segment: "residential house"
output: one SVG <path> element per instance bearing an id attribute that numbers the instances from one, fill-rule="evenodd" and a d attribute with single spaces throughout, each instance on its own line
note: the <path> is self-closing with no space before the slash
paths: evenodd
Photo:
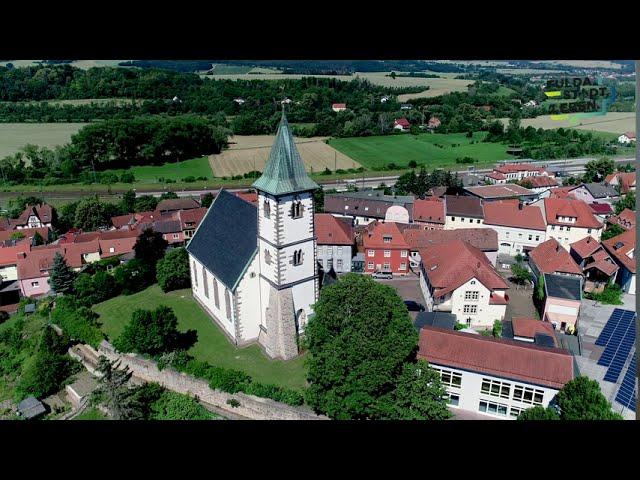
<path id="1" fill-rule="evenodd" d="M 498 236 L 496 231 L 490 228 L 471 228 L 451 230 L 425 230 L 417 228 L 406 228 L 403 232 L 405 240 L 409 246 L 410 254 L 410 264 L 411 268 L 418 268 L 421 261 L 420 250 L 437 244 L 446 243 L 456 240 L 460 240 L 467 243 L 483 252 L 491 264 L 495 266 L 497 261 L 498 245 Z"/>
<path id="2" fill-rule="evenodd" d="M 0 248 L 0 286 L 5 282 L 15 281 L 18 279 L 17 266 L 19 253 L 32 251 L 29 243 L 23 243 L 19 245 Z"/>
<path id="3" fill-rule="evenodd" d="M 405 275 L 409 273 L 409 247 L 398 225 L 394 222 L 382 223 L 376 221 L 366 227 L 366 231 L 362 239 L 362 243 L 366 258 L 365 273 L 371 274 L 375 272 L 388 272 L 400 275 Z"/>
<path id="4" fill-rule="evenodd" d="M 162 214 L 169 212 L 173 212 L 181 210 L 185 210 L 194 209 L 200 208 L 200 203 L 196 200 L 192 198 L 188 197 L 181 197 L 183 198 L 171 199 L 165 199 L 160 201 L 156 207 L 156 211 Z"/>
<path id="5" fill-rule="evenodd" d="M 614 187 L 619 186 L 621 194 L 625 194 L 631 191 L 635 191 L 636 187 L 636 172 L 615 172 L 605 177 L 604 183 Z"/>
<path id="6" fill-rule="evenodd" d="M 508 254 L 514 256 L 518 254 L 526 254 L 546 240 L 546 224 L 539 208 L 525 205 L 517 201 L 497 201 L 484 203 L 484 218 L 483 227 L 492 229 L 497 232 L 499 247 L 498 253 Z"/>
<path id="7" fill-rule="evenodd" d="M 51 289 L 49 285 L 49 272 L 53 265 L 55 254 L 59 253 L 64 256 L 64 248 L 58 247 L 56 248 L 34 249 L 29 252 L 22 252 L 18 254 L 17 267 L 18 279 L 22 295 L 26 297 L 33 297 L 42 296 L 48 294 Z"/>
<path id="8" fill-rule="evenodd" d="M 608 284 L 614 281 L 617 272 L 619 268 L 615 261 L 611 258 L 603 247 L 601 243 L 589 236 L 578 241 L 570 245 L 570 254 L 582 270 L 585 278 L 584 290 L 588 292 L 601 291 Z"/>
<path id="9" fill-rule="evenodd" d="M 385 195 L 383 190 L 362 190 L 357 192 L 344 192 L 325 195 L 324 211 L 336 216 L 351 217 L 356 225 L 365 225 L 377 220 L 382 220 L 403 223 L 411 223 L 413 219 L 414 196 L 403 196 Z"/>
<path id="10" fill-rule="evenodd" d="M 25 209 L 16 220 L 10 219 L 11 228 L 15 229 L 22 229 L 45 228 L 43 227 L 51 228 L 53 216 L 53 208 L 44 202 L 44 204 L 34 205 L 27 205 Z"/>
<path id="11" fill-rule="evenodd" d="M 635 230 L 636 226 L 636 212 L 633 211 L 627 208 L 625 208 L 621 213 L 617 215 L 611 216 L 607 219 L 607 223 L 611 225 L 617 225 L 626 230 Z"/>
<path id="12" fill-rule="evenodd" d="M 393 128 L 402 132 L 409 132 L 410 130 L 411 125 L 409 121 L 405 118 L 399 118 L 401 119 L 396 119 L 394 122 L 394 126 Z"/>
<path id="13" fill-rule="evenodd" d="M 556 239 L 551 238 L 542 243 L 529 252 L 529 263 L 536 283 L 540 275 L 545 274 L 554 274 L 575 276 L 581 279 L 583 274 L 582 268 L 576 262 L 566 249 L 560 245 Z"/>
<path id="14" fill-rule="evenodd" d="M 443 199 L 430 197 L 426 199 L 415 199 L 413 206 L 413 222 L 419 224 L 426 230 L 444 229 L 445 221 L 445 211 Z"/>
<path id="15" fill-rule="evenodd" d="M 430 118 L 427 125 L 428 127 L 428 129 L 432 130 L 436 129 L 440 126 L 442 122 L 441 121 L 438 117 L 435 116 Z"/>
<path id="16" fill-rule="evenodd" d="M 517 180 L 519 181 L 525 178 L 540 176 L 552 176 L 548 171 L 541 167 L 538 167 L 532 164 L 522 163 L 508 163 L 494 167 L 492 174 L 488 174 L 486 177 L 489 182 L 494 183 L 500 182 L 501 183 L 505 183 L 510 180 Z"/>
<path id="17" fill-rule="evenodd" d="M 436 245 L 420 250 L 421 263 L 420 270 L 420 286 L 426 302 L 426 311 L 443 311 L 455 314 L 459 323 L 465 323 L 469 326 L 488 328 L 492 326 L 495 320 L 503 320 L 509 298 L 506 292 L 509 286 L 479 249 L 459 240 Z"/>
<path id="18" fill-rule="evenodd" d="M 513 183 L 507 183 L 509 184 L 497 185 L 486 185 L 463 188 L 466 194 L 472 196 L 482 199 L 485 204 L 492 201 L 510 199 L 518 199 L 526 203 L 532 202 L 538 199 L 538 194 L 533 191 Z"/>
<path id="19" fill-rule="evenodd" d="M 603 222 L 613 213 L 613 209 L 609 203 L 604 203 L 594 202 L 589 204 L 589 206 L 593 214 L 602 222 Z"/>
<path id="20" fill-rule="evenodd" d="M 548 274 L 544 274 L 545 303 L 542 320 L 553 324 L 554 329 L 572 333 L 576 330 L 581 305 L 582 295 L 582 279 L 577 277 L 564 275 Z"/>
<path id="21" fill-rule="evenodd" d="M 333 103 L 332 105 L 332 109 L 334 112 L 338 112 L 345 111 L 347 108 L 345 103 Z"/>
<path id="22" fill-rule="evenodd" d="M 537 345 L 543 347 L 559 347 L 559 343 L 555 335 L 553 324 L 532 318 L 522 317 L 514 317 L 509 321 L 504 320 L 502 328 L 502 337 Z"/>
<path id="23" fill-rule="evenodd" d="M 625 293 L 635 295 L 636 273 L 635 249 L 636 243 L 636 232 L 634 228 L 602 242 L 605 249 L 615 261 L 618 265 L 619 269 L 615 279 L 616 283 L 620 285 Z"/>
<path id="24" fill-rule="evenodd" d="M 0 244 L 13 243 L 13 244 L 22 243 L 27 243 L 32 244 L 34 235 L 38 233 L 45 242 L 48 240 L 50 231 L 48 226 L 42 226 L 44 227 L 24 228 L 16 230 L 10 230 L 0 231 Z"/>
<path id="25" fill-rule="evenodd" d="M 585 202 L 571 198 L 544 198 L 532 204 L 542 209 L 547 227 L 547 239 L 554 238 L 568 251 L 570 244 L 589 236 L 591 236 L 599 241 L 602 231 L 603 225 L 593 213 L 590 208 Z"/>
<path id="26" fill-rule="evenodd" d="M 445 229 L 449 230 L 463 228 L 469 228 L 476 227 L 483 224 L 484 218 L 483 203 L 480 197 L 445 195 Z"/>
<path id="27" fill-rule="evenodd" d="M 560 187 L 558 183 L 554 177 L 543 175 L 533 176 L 528 177 L 521 182 L 523 186 L 529 189 L 538 194 L 538 196 L 543 198 L 549 196 L 550 190 Z M 506 182 L 506 175 L 503 180 Z"/>
<path id="28" fill-rule="evenodd" d="M 454 408 L 479 413 L 495 419 L 515 419 L 524 411 L 535 406 L 548 407 L 561 388 L 575 376 L 573 357 L 568 351 L 554 348 L 544 348 L 519 341 L 477 335 L 428 326 L 420 330 L 418 358 L 425 360 L 440 374 L 441 381 L 447 392 L 449 405 Z"/>
<path id="29" fill-rule="evenodd" d="M 351 271 L 352 257 L 352 252 L 355 241 L 354 230 L 350 220 L 343 218 L 337 218 L 330 214 L 315 214 L 315 228 L 317 248 L 317 260 L 325 272 L 329 272 L 333 268 L 336 273 L 345 273 Z"/>
<path id="30" fill-rule="evenodd" d="M 618 143 L 625 145 L 628 145 L 636 141 L 636 134 L 633 132 L 628 132 L 621 134 L 618 138 Z"/>
<path id="31" fill-rule="evenodd" d="M 604 202 L 608 201 L 610 202 L 619 197 L 619 195 L 613 186 L 604 184 L 591 182 L 593 183 L 584 183 L 574 188 L 570 191 L 570 195 L 579 200 L 581 200 L 589 204 L 597 201 L 600 202 Z"/>

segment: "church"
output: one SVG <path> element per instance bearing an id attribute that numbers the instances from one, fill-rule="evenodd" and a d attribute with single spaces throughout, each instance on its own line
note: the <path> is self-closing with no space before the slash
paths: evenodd
<path id="1" fill-rule="evenodd" d="M 224 190 L 218 194 L 187 247 L 190 265 L 193 297 L 236 346 L 242 346 L 258 342 L 270 358 L 289 359 L 298 356 L 298 339 L 313 312 L 313 305 L 317 301 L 319 289 L 314 220 L 313 192 L 320 187 L 307 175 L 284 112 L 263 173 L 252 185 L 258 193 L 258 207 Z"/>

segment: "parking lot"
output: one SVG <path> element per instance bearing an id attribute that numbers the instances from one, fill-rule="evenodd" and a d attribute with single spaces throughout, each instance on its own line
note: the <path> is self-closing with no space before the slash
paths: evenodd
<path id="1" fill-rule="evenodd" d="M 376 280 L 377 282 L 392 286 L 403 300 L 412 300 L 422 305 L 425 305 L 425 300 L 422 294 L 419 283 L 419 277 L 411 272 L 407 277 L 397 277 L 392 280 Z M 414 321 L 418 312 L 410 312 L 411 317 Z"/>
<path id="2" fill-rule="evenodd" d="M 636 311 L 635 296 L 625 294 L 622 299 L 624 305 L 607 305 L 597 304 L 592 300 L 582 299 L 578 328 L 581 350 L 581 354 L 574 356 L 581 374 L 598 381 L 603 393 L 613 406 L 614 410 L 622 414 L 625 419 L 635 419 L 635 413 L 627 409 L 622 410 L 622 406 L 614 401 L 622 379 L 622 375 L 616 384 L 603 380 L 608 367 L 598 365 L 597 362 L 605 348 L 594 344 L 615 308 Z"/>

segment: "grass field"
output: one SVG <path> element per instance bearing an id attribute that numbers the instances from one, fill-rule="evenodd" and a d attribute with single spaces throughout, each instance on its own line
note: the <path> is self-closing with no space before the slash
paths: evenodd
<path id="1" fill-rule="evenodd" d="M 229 147 L 220 154 L 210 156 L 211 169 L 216 177 L 226 177 L 244 174 L 255 170 L 263 171 L 275 136 L 271 135 L 258 135 L 254 136 L 236 136 L 231 138 Z M 296 137 L 295 142 L 308 172 L 320 173 L 328 168 L 332 171 L 336 169 L 343 169 L 360 168 L 359 164 L 343 153 L 337 151 L 322 141 L 327 137 L 320 137 L 302 138 Z"/>
<path id="2" fill-rule="evenodd" d="M 494 143 L 484 143 L 480 142 L 487 134 L 483 132 L 474 133 L 474 138 L 470 139 L 464 134 L 425 134 L 413 135 L 409 134 L 386 136 L 339 138 L 330 140 L 330 145 L 370 169 L 381 169 L 390 163 L 405 167 L 412 159 L 419 165 L 424 165 L 429 168 L 438 168 L 452 166 L 466 167 L 455 163 L 456 158 L 468 156 L 478 160 L 477 165 L 492 163 L 498 160 L 513 158 L 506 153 L 507 146 Z M 473 139 L 479 143 L 470 144 Z M 436 146 L 440 144 L 443 148 Z"/>
<path id="3" fill-rule="evenodd" d="M 112 339 L 119 335 L 131 318 L 131 313 L 135 308 L 152 309 L 162 304 L 173 308 L 178 320 L 179 330 L 195 329 L 198 334 L 198 341 L 189 351 L 195 358 L 209 362 L 213 365 L 242 370 L 260 382 L 272 383 L 291 388 L 301 389 L 305 384 L 304 357 L 288 361 L 269 360 L 258 346 L 254 345 L 240 349 L 231 344 L 222 332 L 194 301 L 190 290 L 181 290 L 165 294 L 155 285 L 143 291 L 130 296 L 120 296 L 97 305 L 93 308 L 100 316 L 103 331 Z"/>
<path id="4" fill-rule="evenodd" d="M 76 133 L 79 129 L 88 124 L 85 123 L 0 123 L 0 158 L 16 153 L 18 149 L 28 144 L 33 144 L 46 147 L 54 147 L 57 145 L 62 145 L 69 142 L 72 134 Z"/>
<path id="5" fill-rule="evenodd" d="M 0 102 L 1 103 L 34 104 L 46 103 L 50 105 L 77 105 L 100 104 L 104 104 L 114 102 L 118 105 L 131 104 L 135 103 L 140 104 L 146 99 L 115 98 L 96 98 L 92 99 L 76 99 L 56 100 L 36 101 L 14 102 Z"/>
<path id="6" fill-rule="evenodd" d="M 142 184 L 159 183 L 159 178 L 171 179 L 179 181 L 188 176 L 212 178 L 212 173 L 207 156 L 175 163 L 166 163 L 162 165 L 134 166 L 126 170 L 133 173 L 136 180 L 136 184 Z M 124 169 L 108 170 L 105 172 L 113 172 L 119 176 L 125 171 Z"/>
<path id="7" fill-rule="evenodd" d="M 576 122 L 571 122 L 568 120 L 554 120 L 548 115 L 534 118 L 522 119 L 521 126 L 526 127 L 530 125 L 536 128 L 550 129 L 559 128 L 576 128 L 582 130 L 587 130 L 621 134 L 628 131 L 636 131 L 636 114 L 632 112 L 609 112 L 602 116 L 596 116 L 589 118 L 581 118 Z M 508 123 L 508 119 L 501 119 L 506 126 Z"/>
<path id="8" fill-rule="evenodd" d="M 72 420 L 107 420 L 108 418 L 101 411 L 96 408 L 88 408 Z"/>

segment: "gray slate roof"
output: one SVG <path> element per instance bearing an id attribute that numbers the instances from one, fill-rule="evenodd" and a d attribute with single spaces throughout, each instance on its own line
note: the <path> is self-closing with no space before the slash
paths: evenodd
<path id="1" fill-rule="evenodd" d="M 584 186 L 591 194 L 595 198 L 600 198 L 615 197 L 619 196 L 618 192 L 611 186 L 593 182 L 594 183 L 585 183 Z"/>
<path id="2" fill-rule="evenodd" d="M 17 409 L 21 416 L 27 419 L 35 418 L 45 413 L 46 413 L 46 409 L 42 403 L 34 397 L 27 397 L 18 404 Z"/>
<path id="3" fill-rule="evenodd" d="M 255 189 L 275 195 L 282 195 L 312 190 L 320 188 L 307 174 L 303 163 L 295 143 L 283 110 L 282 118 L 263 173 L 252 185 Z"/>
<path id="4" fill-rule="evenodd" d="M 257 210 L 255 206 L 222 189 L 215 199 L 187 247 L 187 251 L 201 263 L 229 289 L 234 290 L 248 265 L 257 251 Z"/>
<path id="5" fill-rule="evenodd" d="M 424 325 L 442 328 L 450 330 L 454 330 L 455 324 L 457 323 L 457 319 L 456 315 L 444 312 L 419 312 L 414 322 L 415 328 L 419 331 Z"/>
<path id="6" fill-rule="evenodd" d="M 577 300 L 581 300 L 582 286 L 582 281 L 580 277 L 564 275 L 550 274 L 544 274 L 544 283 L 547 296 L 564 299 Z"/>

